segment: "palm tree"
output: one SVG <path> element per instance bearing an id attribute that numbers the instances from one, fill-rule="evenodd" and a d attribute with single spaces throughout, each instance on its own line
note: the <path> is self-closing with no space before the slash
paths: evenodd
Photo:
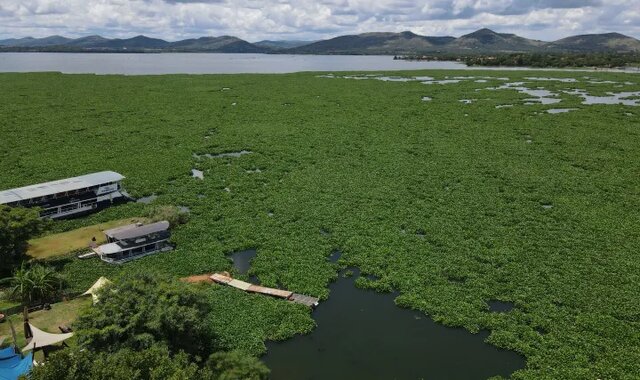
<path id="1" fill-rule="evenodd" d="M 23 302 L 27 302 L 30 303 L 31 299 L 30 301 L 33 286 L 28 267 L 26 267 L 24 263 L 14 271 L 13 277 L 8 278 L 9 283 L 11 284 L 10 293 L 13 298 L 19 299 Z"/>
<path id="2" fill-rule="evenodd" d="M 31 268 L 31 276 L 33 285 L 32 292 L 32 296 L 34 299 L 43 301 L 46 300 L 56 293 L 60 289 L 61 279 L 54 269 L 40 265 L 36 265 Z"/>
<path id="3" fill-rule="evenodd" d="M 24 304 L 31 304 L 35 301 L 43 301 L 55 294 L 61 284 L 61 280 L 58 274 L 52 268 L 39 265 L 35 265 L 28 267 L 23 263 L 14 273 L 10 280 L 12 285 L 11 289 L 11 293 L 15 298 L 19 298 Z"/>

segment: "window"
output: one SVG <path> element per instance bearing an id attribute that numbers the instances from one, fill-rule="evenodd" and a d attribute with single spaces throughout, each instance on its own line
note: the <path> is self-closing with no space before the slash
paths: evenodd
<path id="1" fill-rule="evenodd" d="M 78 204 L 72 204 L 68 205 L 65 205 L 61 207 L 61 212 L 68 212 L 74 210 L 78 208 Z"/>
<path id="2" fill-rule="evenodd" d="M 54 214 L 58 213 L 58 208 L 49 208 L 51 209 L 46 209 L 41 212 L 40 215 L 40 216 L 44 217 L 45 216 L 55 215 Z"/>

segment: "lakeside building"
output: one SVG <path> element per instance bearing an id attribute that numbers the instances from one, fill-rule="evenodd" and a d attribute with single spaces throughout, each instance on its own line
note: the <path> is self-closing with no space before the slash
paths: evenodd
<path id="1" fill-rule="evenodd" d="M 129 198 L 122 189 L 121 182 L 125 177 L 118 173 L 110 171 L 105 171 L 86 175 L 2 191 L 0 191 L 0 204 L 15 207 L 41 207 L 40 216 L 44 218 L 62 218 L 90 212 L 109 206 L 115 202 Z"/>
<path id="2" fill-rule="evenodd" d="M 107 243 L 93 249 L 93 252 L 104 261 L 110 263 L 119 264 L 151 254 L 161 252 L 172 250 L 173 248 L 168 241 L 170 237 L 169 224 L 168 220 L 145 225 L 140 223 L 127 225 L 122 227 L 104 231 L 107 238 Z"/>

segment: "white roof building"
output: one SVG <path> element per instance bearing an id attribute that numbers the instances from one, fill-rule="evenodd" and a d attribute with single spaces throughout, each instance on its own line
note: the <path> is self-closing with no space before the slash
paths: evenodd
<path id="1" fill-rule="evenodd" d="M 35 198 L 83 189 L 101 185 L 112 182 L 122 181 L 125 177 L 118 173 L 111 171 L 104 171 L 102 172 L 94 173 L 77 177 L 54 181 L 2 191 L 0 191 L 0 204 L 6 204 Z"/>

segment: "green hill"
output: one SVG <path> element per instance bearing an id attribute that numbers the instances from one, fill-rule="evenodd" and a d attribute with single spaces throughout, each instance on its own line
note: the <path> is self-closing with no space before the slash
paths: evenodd
<path id="1" fill-rule="evenodd" d="M 203 37 L 195 39 L 188 39 L 171 43 L 167 46 L 167 50 L 174 51 L 196 51 L 209 52 L 232 53 L 262 53 L 270 51 L 269 48 L 257 46 L 241 39 L 231 36 L 222 36 L 220 37 Z"/>
<path id="2" fill-rule="evenodd" d="M 607 33 L 603 34 L 592 34 L 573 36 L 562 39 L 545 45 L 545 47 L 549 49 L 571 51 L 590 52 L 595 51 L 640 52 L 640 41 L 634 38 L 618 33 Z"/>
<path id="3" fill-rule="evenodd" d="M 407 31 L 399 33 L 367 33 L 356 35 L 352 35 L 342 36 L 327 40 L 319 41 L 314 43 L 289 50 L 289 52 L 295 53 L 318 54 L 410 54 L 418 52 L 438 51 L 456 38 L 452 37 L 429 37 L 417 35 Z"/>
<path id="4" fill-rule="evenodd" d="M 519 52 L 536 50 L 543 46 L 544 42 L 525 38 L 512 34 L 506 34 L 498 33 L 486 28 L 484 28 L 456 39 L 447 46 L 448 50 L 453 51 L 462 51 L 469 50 L 493 52 L 511 52 L 515 51 Z"/>

